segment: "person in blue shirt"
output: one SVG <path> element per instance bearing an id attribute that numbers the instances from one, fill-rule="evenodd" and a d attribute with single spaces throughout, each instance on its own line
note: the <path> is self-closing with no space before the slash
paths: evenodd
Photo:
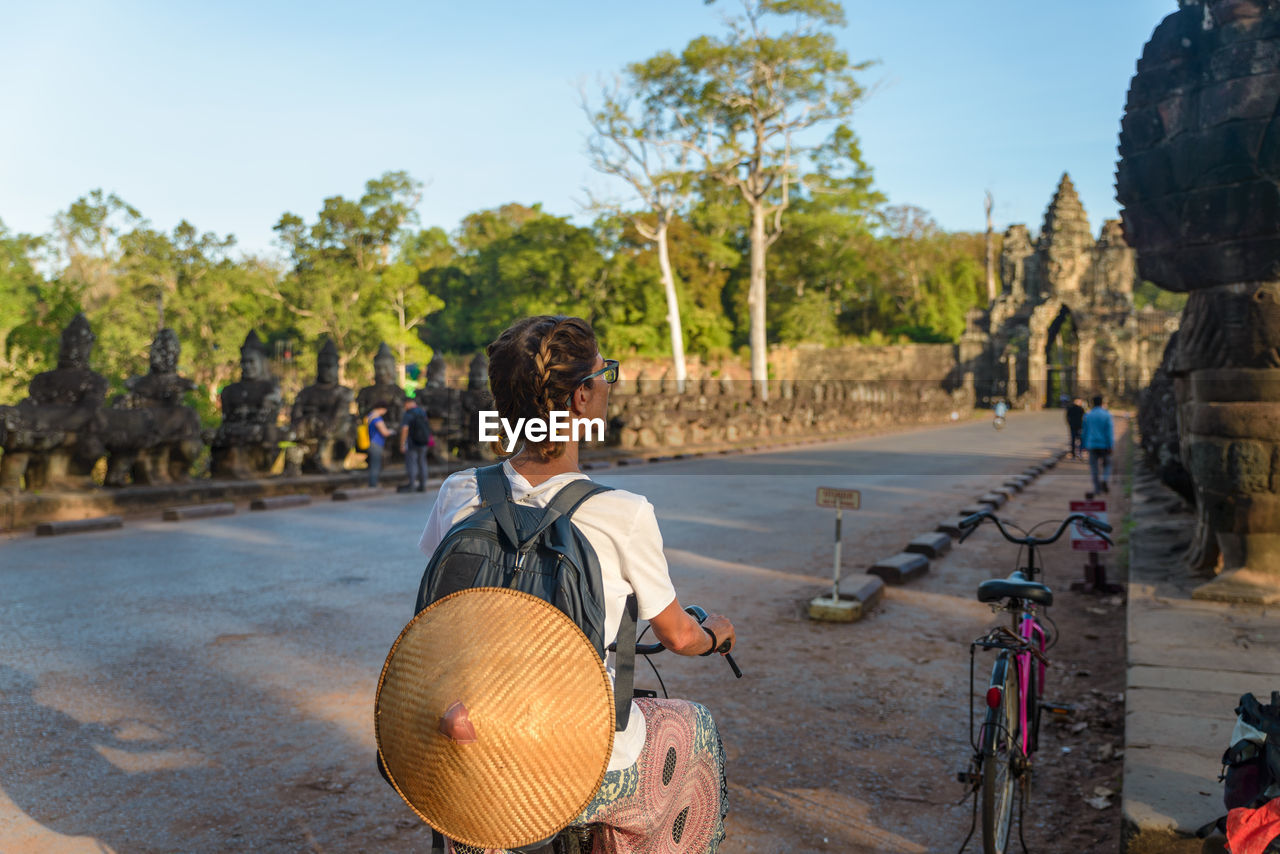
<path id="1" fill-rule="evenodd" d="M 1083 417 L 1082 445 L 1088 454 L 1091 475 L 1095 494 L 1109 492 L 1109 482 L 1112 466 L 1111 457 L 1114 444 L 1114 429 L 1112 415 L 1103 407 L 1103 399 L 1101 395 L 1095 395 L 1092 399 L 1092 408 Z"/>
<path id="2" fill-rule="evenodd" d="M 380 475 L 382 470 L 386 439 L 396 434 L 386 426 L 384 417 L 388 409 L 385 404 L 379 403 L 369 412 L 367 419 L 370 437 L 370 446 L 367 451 L 368 457 L 368 486 L 373 487 L 379 486 Z"/>
<path id="3" fill-rule="evenodd" d="M 997 418 L 1005 417 L 1008 411 L 1008 404 L 1003 400 L 998 400 L 994 406 L 994 413 Z"/>

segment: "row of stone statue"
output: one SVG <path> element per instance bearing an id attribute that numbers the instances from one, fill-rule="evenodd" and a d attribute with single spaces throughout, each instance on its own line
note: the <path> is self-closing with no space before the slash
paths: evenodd
<path id="1" fill-rule="evenodd" d="M 339 354 L 329 341 L 318 352 L 315 381 L 301 390 L 286 413 L 280 383 L 269 371 L 268 353 L 255 332 L 250 332 L 241 349 L 241 378 L 221 390 L 222 421 L 216 429 L 203 430 L 197 412 L 183 401 L 196 384 L 176 373 L 181 346 L 173 330 L 162 329 L 151 344 L 149 373 L 125 380 L 127 391 L 107 403 L 108 380 L 88 367 L 94 338 L 86 318 L 78 315 L 63 333 L 57 367 L 34 377 L 27 397 L 16 406 L 0 406 L 0 487 L 12 489 L 85 488 L 98 461 L 106 458 L 105 486 L 115 487 L 185 482 L 208 445 L 211 477 L 242 479 L 268 476 L 284 453 L 284 474 L 340 473 L 355 445 L 357 423 L 376 406 L 385 406 L 387 424 L 398 425 L 406 401 L 392 353 L 384 343 L 373 359 L 374 383 L 355 392 L 339 383 Z M 754 383 L 707 376 L 689 380 L 681 391 L 666 373 L 655 378 L 641 373 L 619 386 L 611 403 L 608 442 L 632 449 L 728 443 L 790 435 L 818 435 L 863 427 L 885 413 L 909 421 L 937 416 L 969 403 L 939 385 L 903 381 L 903 389 L 886 382 L 771 380 L 769 399 L 759 399 Z M 439 355 L 427 367 L 425 386 L 416 389 L 415 400 L 426 409 L 437 441 L 432 455 L 491 460 L 492 448 L 480 444 L 479 413 L 492 407 L 484 355 L 471 361 L 466 388 L 449 388 Z M 387 450 L 392 461 L 398 457 L 398 443 L 390 442 Z"/>
<path id="2" fill-rule="evenodd" d="M 290 408 L 287 426 L 279 423 L 284 404 L 279 380 L 269 372 L 268 352 L 255 332 L 250 332 L 241 349 L 241 378 L 221 390 L 222 423 L 213 431 L 203 431 L 197 412 L 183 401 L 196 384 L 177 373 L 180 344 L 173 330 L 161 329 L 151 344 L 149 373 L 125 381 L 127 392 L 106 403 L 108 380 L 88 367 L 95 337 L 86 318 L 79 314 L 63 332 L 56 369 L 37 375 L 29 385 L 29 396 L 15 406 L 0 406 L 0 488 L 36 490 L 51 487 L 86 486 L 98 460 L 107 458 L 106 486 L 186 482 L 206 443 L 211 449 L 210 474 L 216 478 L 252 478 L 269 474 L 284 449 L 287 473 L 337 473 L 355 444 L 357 421 L 379 404 L 387 409 L 386 421 L 394 427 L 402 416 L 407 394 L 396 382 L 396 362 L 385 343 L 374 358 L 374 383 L 355 392 L 339 383 L 339 358 L 333 343 L 327 340 L 318 355 L 315 382 L 301 390 Z M 466 395 L 477 411 L 484 402 L 487 366 L 480 356 L 472 365 L 468 392 L 445 389 L 443 360 L 433 360 L 427 371 L 427 384 L 416 396 L 437 398 L 446 422 L 439 425 L 445 437 L 465 437 L 464 425 L 447 424 L 450 396 Z M 447 452 L 448 441 L 438 444 L 437 454 Z M 398 454 L 398 443 L 390 443 L 389 452 Z"/>

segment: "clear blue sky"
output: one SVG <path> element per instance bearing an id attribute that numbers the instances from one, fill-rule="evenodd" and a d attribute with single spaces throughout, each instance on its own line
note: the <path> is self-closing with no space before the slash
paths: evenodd
<path id="1" fill-rule="evenodd" d="M 606 190 L 610 184 L 588 167 L 577 90 L 663 49 L 677 50 L 697 34 L 721 31 L 720 16 L 739 8 L 733 0 L 655 0 L 642 4 L 583 0 L 439 2 L 81 2 L 0 0 L 0 116 L 0 217 L 11 231 L 45 232 L 54 214 L 94 187 L 116 192 L 166 231 L 184 217 L 203 230 L 234 234 L 245 251 L 270 250 L 273 225 L 285 210 L 311 220 L 327 195 L 359 196 L 367 179 L 401 168 L 427 184 L 420 213 L 423 224 L 454 229 L 465 214 L 509 202 L 540 203 L 552 214 L 579 216 L 584 185 Z M 891 201 L 924 207 L 948 230 L 981 230 L 984 190 L 994 193 L 996 228 L 1020 221 L 1037 230 L 1061 172 L 1070 172 L 1094 227 L 1117 214 L 1113 185 L 1116 140 L 1127 87 L 1143 45 L 1177 0 L 992 0 L 976 4 L 942 0 L 845 0 L 849 23 L 838 36 L 851 58 L 879 60 L 863 79 L 873 92 L 852 120 L 879 188 Z"/>

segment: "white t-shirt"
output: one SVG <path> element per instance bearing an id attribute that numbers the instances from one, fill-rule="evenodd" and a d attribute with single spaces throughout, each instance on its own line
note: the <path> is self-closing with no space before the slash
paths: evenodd
<path id="1" fill-rule="evenodd" d="M 637 598 L 639 619 L 648 620 L 666 608 L 677 597 L 670 578 L 654 509 L 646 497 L 617 488 L 591 497 L 576 510 L 571 519 L 595 550 L 601 567 L 605 609 L 604 646 L 615 642 L 626 600 L 633 592 Z M 442 484 L 420 540 L 419 549 L 430 557 L 453 525 L 475 512 L 480 505 L 475 468 L 451 474 Z M 587 475 L 576 472 L 557 475 L 534 487 L 507 462 L 503 464 L 514 502 L 533 507 L 545 507 L 562 487 L 573 480 L 587 479 Z M 608 770 L 626 769 L 638 759 L 646 736 L 643 714 L 633 705 L 626 730 L 616 733 Z M 606 665 L 611 679 L 614 675 L 613 653 L 609 653 Z"/>

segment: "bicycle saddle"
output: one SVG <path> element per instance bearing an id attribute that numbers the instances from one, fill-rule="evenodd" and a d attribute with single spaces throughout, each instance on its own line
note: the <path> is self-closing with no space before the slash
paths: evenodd
<path id="1" fill-rule="evenodd" d="M 1009 598 L 1016 598 L 1030 601 L 1043 606 L 1050 606 L 1053 602 L 1053 591 L 1045 585 L 1029 580 L 1019 571 L 1015 571 L 1006 579 L 993 579 L 980 583 L 976 596 L 980 602 L 991 602 Z"/>

